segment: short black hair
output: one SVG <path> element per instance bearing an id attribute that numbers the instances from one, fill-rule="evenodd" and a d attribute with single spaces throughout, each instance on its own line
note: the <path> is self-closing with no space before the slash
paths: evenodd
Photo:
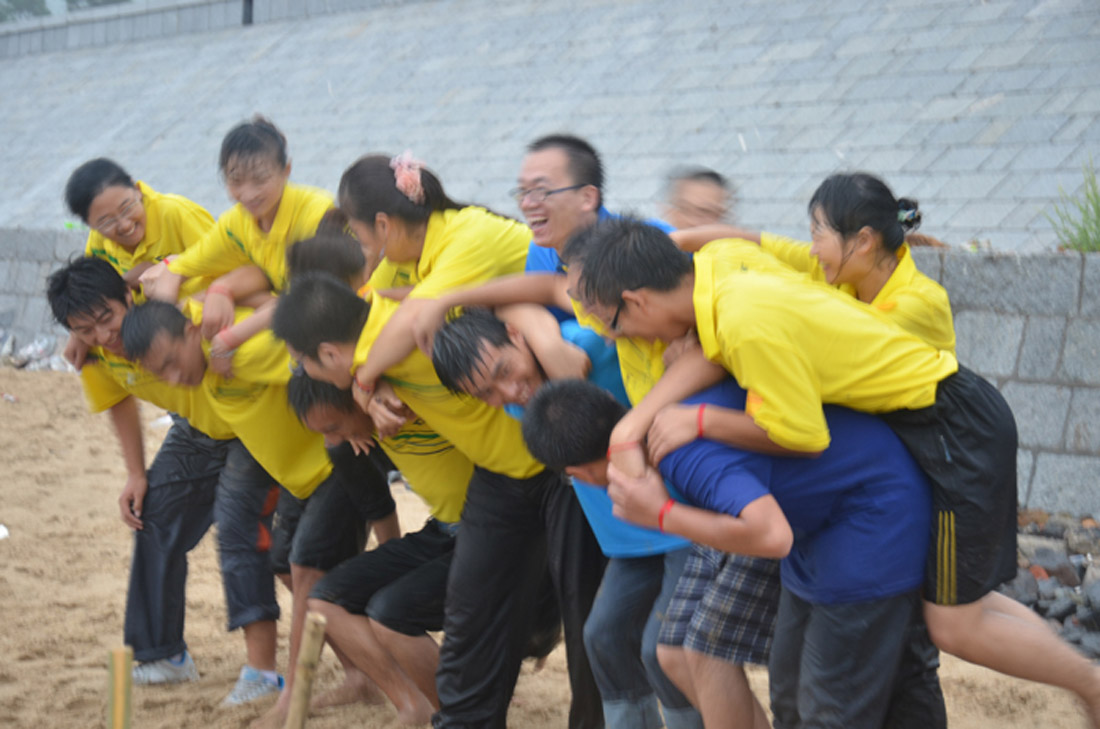
<path id="1" fill-rule="evenodd" d="M 256 113 L 251 120 L 238 124 L 229 131 L 223 140 L 219 156 L 219 169 L 225 174 L 229 162 L 236 157 L 266 157 L 276 162 L 283 169 L 287 163 L 287 140 L 281 131 L 268 119 Z"/>
<path id="2" fill-rule="evenodd" d="M 329 274 L 311 272 L 299 275 L 284 293 L 278 297 L 272 323 L 275 336 L 286 341 L 288 345 L 305 356 L 316 358 L 321 342 L 356 343 L 366 323 L 371 305 L 355 293 L 347 283 Z"/>
<path id="3" fill-rule="evenodd" d="M 684 277 L 693 271 L 691 256 L 678 248 L 665 232 L 635 217 L 625 216 L 604 220 L 573 235 L 564 248 L 562 258 L 569 266 L 578 265 L 581 269 L 577 294 L 585 301 L 615 306 L 622 302 L 622 291 L 647 288 L 659 291 L 669 291 L 676 288 Z"/>
<path id="4" fill-rule="evenodd" d="M 452 392 L 465 393 L 461 383 L 469 381 L 474 373 L 482 370 L 484 365 L 483 359 L 484 347 L 488 345 L 499 347 L 512 344 L 505 324 L 486 308 L 465 308 L 463 312 L 443 325 L 435 335 L 432 347 L 432 363 L 442 384 Z"/>
<path id="5" fill-rule="evenodd" d="M 288 246 L 286 250 L 288 276 L 292 281 L 298 276 L 307 272 L 323 272 L 349 283 L 364 271 L 366 260 L 359 242 L 351 236 L 340 232 L 318 231 L 314 236 Z"/>
<path id="6" fill-rule="evenodd" d="M 331 384 L 312 379 L 303 370 L 295 372 L 288 382 L 287 387 L 288 402 L 297 415 L 300 421 L 304 421 L 311 410 L 318 406 L 328 406 L 340 412 L 349 413 L 354 412 L 357 406 L 350 390 L 343 390 Z"/>
<path id="7" fill-rule="evenodd" d="M 59 324 L 68 329 L 70 318 L 74 316 L 94 316 L 107 307 L 110 301 L 118 301 L 126 306 L 128 288 L 120 274 L 105 260 L 90 257 L 73 259 L 64 267 L 50 274 L 47 279 L 47 297 L 53 316 Z"/>
<path id="8" fill-rule="evenodd" d="M 108 187 L 115 186 L 135 188 L 136 186 L 130 175 L 117 163 L 107 158 L 96 158 L 84 163 L 74 170 L 66 184 L 64 194 L 66 204 L 72 213 L 87 223 L 90 206 L 96 197 Z"/>
<path id="9" fill-rule="evenodd" d="M 172 304 L 156 300 L 151 300 L 131 308 L 122 321 L 120 333 L 124 350 L 128 359 L 135 361 L 141 360 L 148 352 L 158 334 L 165 332 L 174 339 L 183 338 L 188 320 L 184 314 Z"/>
<path id="10" fill-rule="evenodd" d="M 548 382 L 540 387 L 525 408 L 522 424 L 523 437 L 531 454 L 550 469 L 559 470 L 596 461 L 605 457 L 612 430 L 626 412 L 626 408 L 604 389 L 586 380 L 568 379 Z"/>
<path id="11" fill-rule="evenodd" d="M 600 202 L 602 202 L 605 181 L 603 164 L 595 148 L 585 140 L 572 134 L 557 133 L 541 137 L 530 143 L 527 148 L 528 153 L 538 152 L 548 149 L 559 149 L 566 155 L 573 184 L 594 186 L 600 194 Z"/>

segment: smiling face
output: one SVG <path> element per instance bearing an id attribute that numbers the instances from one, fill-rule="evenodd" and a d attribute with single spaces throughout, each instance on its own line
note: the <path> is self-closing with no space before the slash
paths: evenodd
<path id="1" fill-rule="evenodd" d="M 152 341 L 147 352 L 140 362 L 143 367 L 159 378 L 173 385 L 196 386 L 202 382 L 207 366 L 200 333 L 196 326 L 188 324 L 182 337 L 174 337 L 167 331 L 159 331 Z"/>
<path id="2" fill-rule="evenodd" d="M 511 343 L 498 347 L 481 340 L 480 366 L 465 380 L 460 383 L 464 391 L 494 407 L 501 407 L 507 404 L 525 405 L 545 379 L 530 348 L 519 333 L 509 327 Z"/>
<path id="3" fill-rule="evenodd" d="M 275 217 L 282 194 L 290 173 L 290 163 L 282 167 L 273 159 L 264 155 L 257 154 L 244 156 L 237 155 L 230 158 L 224 170 L 225 182 L 231 198 L 242 205 L 264 228 L 269 228 Z"/>
<path id="4" fill-rule="evenodd" d="M 87 224 L 102 235 L 130 251 L 134 250 L 144 237 L 146 228 L 146 215 L 141 192 L 136 188 L 124 185 L 112 185 L 105 188 L 93 199 L 88 208 Z"/>
<path id="5" fill-rule="evenodd" d="M 313 406 L 302 420 L 307 428 L 323 435 L 326 447 L 334 447 L 351 439 L 364 440 L 372 437 L 374 427 L 370 417 L 357 406 L 349 413 L 327 404 L 319 404 Z"/>
<path id="6" fill-rule="evenodd" d="M 125 356 L 120 335 L 121 322 L 129 308 L 128 304 L 115 300 L 104 301 L 103 307 L 90 314 L 71 315 L 67 323 L 70 331 L 87 347 L 101 347 L 114 355 Z"/>
<path id="7" fill-rule="evenodd" d="M 532 232 L 533 242 L 540 246 L 560 249 L 574 232 L 594 225 L 598 218 L 599 194 L 595 187 L 589 185 L 575 189 L 561 190 L 577 184 L 569 169 L 569 158 L 564 150 L 552 147 L 527 154 L 523 161 L 518 179 L 518 189 L 529 192 L 517 201 Z M 544 197 L 540 192 L 560 190 Z"/>

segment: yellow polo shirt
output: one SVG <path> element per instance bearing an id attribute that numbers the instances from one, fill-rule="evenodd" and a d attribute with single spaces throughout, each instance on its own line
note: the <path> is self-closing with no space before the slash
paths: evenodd
<path id="1" fill-rule="evenodd" d="M 937 349 L 894 324 L 886 315 L 832 288 L 807 282 L 803 277 L 755 271 L 732 277 L 708 255 L 696 255 L 693 298 L 698 336 L 706 356 L 725 367 L 748 392 L 746 411 L 774 442 L 793 450 L 818 451 L 828 447 L 829 436 L 821 405 L 828 402 L 871 413 L 920 408 L 934 404 L 937 383 L 958 369 L 952 353 Z"/>
<path id="2" fill-rule="evenodd" d="M 227 379 L 208 369 L 200 386 L 215 412 L 227 423 L 251 454 L 270 476 L 299 499 L 306 499 L 331 473 L 332 466 L 324 446 L 323 436 L 307 429 L 299 420 L 288 404 L 286 385 L 291 374 L 289 354 L 284 343 L 276 338 L 269 329 L 249 339 L 236 350 L 233 359 L 233 377 Z M 183 311 L 196 324 L 201 321 L 201 305 L 191 300 Z M 252 309 L 238 308 L 234 319 L 238 322 L 251 314 Z M 203 342 L 204 352 L 209 358 L 209 343 Z"/>
<path id="3" fill-rule="evenodd" d="M 434 432 L 451 444 L 473 464 L 494 472 L 519 479 L 532 477 L 545 469 L 528 452 L 523 440 L 519 421 L 473 397 L 455 395 L 441 384 L 430 360 L 417 348 L 399 364 L 387 370 L 383 377 L 394 389 L 398 397 Z M 399 304 L 374 293 L 371 300 L 371 312 L 357 344 L 352 372 L 363 364 L 374 341 Z"/>
<path id="4" fill-rule="evenodd" d="M 619 337 L 615 342 L 625 389 L 632 405 L 637 405 L 653 387 L 665 371 L 663 356 L 668 344 L 659 340 L 649 341 L 641 338 Z M 766 271 L 791 275 L 796 275 L 794 271 L 771 255 L 762 251 L 755 243 L 741 239 L 722 239 L 707 243 L 696 255 L 708 259 L 718 275 L 731 275 L 751 271 Z M 587 312 L 579 302 L 571 301 L 579 323 L 605 337 L 611 336 L 601 321 Z"/>
<path id="5" fill-rule="evenodd" d="M 262 232 L 254 217 L 239 203 L 220 216 L 215 226 L 196 244 L 171 262 L 168 267 L 174 273 L 189 277 L 200 276 L 218 277 L 244 265 L 255 264 L 264 271 L 276 292 L 283 290 L 287 285 L 286 249 L 289 245 L 313 236 L 322 217 L 332 206 L 332 196 L 323 190 L 287 183 L 270 231 Z"/>
<path id="6" fill-rule="evenodd" d="M 141 194 L 146 218 L 145 231 L 142 239 L 132 252 L 95 230 L 90 231 L 85 248 L 85 256 L 100 258 L 110 263 L 123 276 L 140 263 L 147 262 L 157 263 L 170 255 L 180 254 L 203 238 L 214 226 L 214 219 L 202 206 L 182 196 L 157 192 L 139 180 L 136 184 Z M 186 296 L 209 284 L 209 280 L 200 278 L 185 283 L 185 288 L 181 288 L 181 296 Z M 135 300 L 139 303 L 145 299 L 139 290 L 135 295 Z"/>
<path id="7" fill-rule="evenodd" d="M 235 437 L 233 430 L 215 411 L 199 389 L 171 385 L 159 379 L 136 363 L 97 347 L 89 350 L 89 356 L 95 358 L 81 369 L 81 379 L 89 409 L 93 412 L 101 412 L 112 407 L 131 395 L 186 418 L 192 426 L 214 439 L 227 440 Z"/>
<path id="8" fill-rule="evenodd" d="M 413 491 L 417 493 L 427 504 L 433 517 L 441 521 L 453 523 L 460 520 L 467 490 L 474 468 L 473 463 L 452 444 L 437 433 L 420 417 L 406 424 L 394 436 L 380 441 L 380 445 L 393 462 Z"/>
<path id="9" fill-rule="evenodd" d="M 912 258 L 910 247 L 906 242 L 896 252 L 898 262 L 896 268 L 870 305 L 882 311 L 901 327 L 937 348 L 954 353 L 956 340 L 949 298 L 945 288 L 920 272 Z M 805 272 L 814 280 L 826 282 L 826 277 L 817 258 L 810 253 L 810 244 L 765 232 L 761 234 L 761 247 L 797 270 Z M 855 297 L 855 287 L 850 284 L 841 284 L 838 289 Z"/>

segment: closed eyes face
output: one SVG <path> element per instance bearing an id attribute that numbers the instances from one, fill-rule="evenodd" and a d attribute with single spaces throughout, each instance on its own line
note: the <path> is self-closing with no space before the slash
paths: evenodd
<path id="1" fill-rule="evenodd" d="M 202 382 L 206 369 L 206 362 L 197 328 L 189 328 L 182 337 L 174 337 L 166 331 L 161 331 L 156 335 L 141 362 L 142 366 L 159 378 L 173 385 L 196 386 Z"/>
<path id="2" fill-rule="evenodd" d="M 525 343 L 521 347 L 510 344 L 501 347 L 482 343 L 481 366 L 472 373 L 468 379 L 461 383 L 464 391 L 494 407 L 501 407 L 507 404 L 525 405 L 544 380 L 532 353 Z"/>
<path id="3" fill-rule="evenodd" d="M 230 159 L 224 171 L 226 187 L 232 199 L 240 204 L 256 219 L 261 221 L 273 217 L 276 212 L 286 183 L 289 177 L 290 165 L 280 168 L 277 162 L 259 154 L 245 157 L 236 156 Z"/>
<path id="4" fill-rule="evenodd" d="M 121 185 L 114 185 L 106 188 L 93 199 L 88 209 L 88 225 L 102 235 L 129 250 L 133 250 L 144 238 L 146 226 L 146 215 L 142 195 L 138 189 Z"/>

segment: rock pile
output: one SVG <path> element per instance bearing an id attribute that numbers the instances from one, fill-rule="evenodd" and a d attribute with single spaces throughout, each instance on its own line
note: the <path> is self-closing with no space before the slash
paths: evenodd
<path id="1" fill-rule="evenodd" d="M 1080 519 L 1066 514 L 1052 514 L 1039 510 L 1021 510 L 1019 514 L 1019 528 L 1017 549 L 1018 569 L 1016 577 L 999 588 L 1001 592 L 1030 607 L 1046 618 L 1053 628 L 1090 658 L 1100 658 L 1100 525 L 1091 518 Z"/>

